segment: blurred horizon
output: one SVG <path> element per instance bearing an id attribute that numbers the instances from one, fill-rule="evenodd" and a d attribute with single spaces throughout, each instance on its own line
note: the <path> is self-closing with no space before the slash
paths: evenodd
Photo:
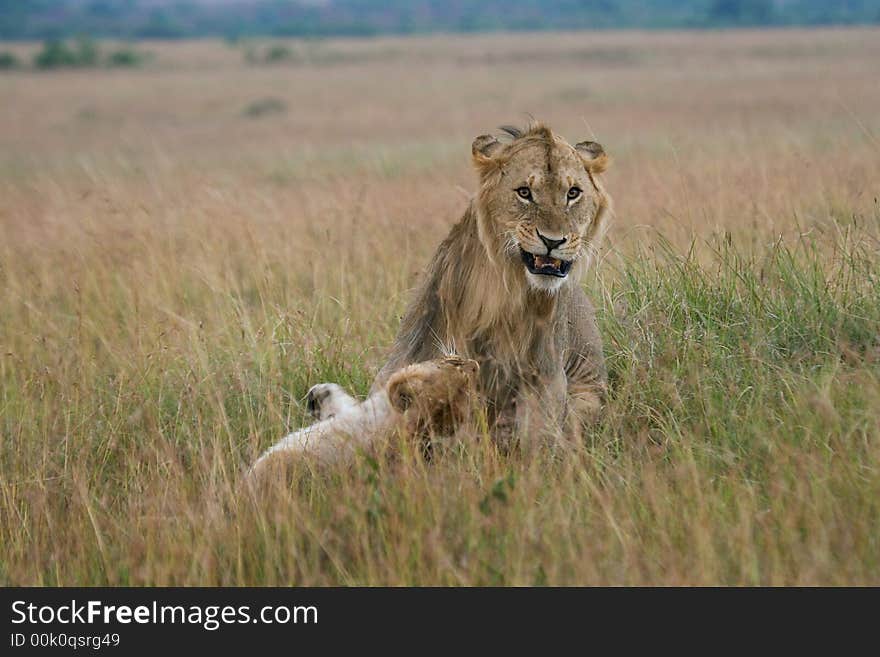
<path id="1" fill-rule="evenodd" d="M 431 0 L 191 0 L 0 0 L 0 40 L 62 39 L 77 36 L 128 39 L 179 39 L 199 37 L 241 38 L 263 36 L 288 37 L 363 36 L 477 32 L 630 29 L 699 29 L 704 28 L 868 25 L 880 23 L 880 0 L 851 0 L 829 3 L 819 0 L 637 0 L 502 0 L 445 2 Z"/>

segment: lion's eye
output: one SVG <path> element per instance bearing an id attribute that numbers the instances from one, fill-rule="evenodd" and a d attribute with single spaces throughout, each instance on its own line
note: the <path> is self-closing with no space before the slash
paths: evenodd
<path id="1" fill-rule="evenodd" d="M 525 186 L 521 186 L 515 190 L 519 197 L 528 200 L 532 200 L 532 193 L 529 187 Z"/>
<path id="2" fill-rule="evenodd" d="M 581 195 L 582 191 L 579 187 L 571 187 L 567 193 L 567 199 L 572 200 L 577 199 Z"/>

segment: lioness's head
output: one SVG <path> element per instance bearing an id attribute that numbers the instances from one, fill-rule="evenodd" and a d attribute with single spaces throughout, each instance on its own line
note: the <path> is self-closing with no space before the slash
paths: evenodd
<path id="1" fill-rule="evenodd" d="M 534 124 L 524 131 L 509 126 L 501 129 L 514 139 L 505 144 L 489 134 L 477 137 L 472 144 L 473 159 L 481 180 L 478 208 L 479 234 L 490 260 L 501 266 L 515 267 L 532 287 L 553 293 L 571 279 L 577 279 L 587 269 L 605 231 L 611 202 L 598 177 L 608 166 L 608 157 L 598 142 L 586 141 L 571 145 L 542 124 Z"/>
<path id="2" fill-rule="evenodd" d="M 442 434 L 452 434 L 456 425 L 464 421 L 472 407 L 476 386 L 476 379 L 479 366 L 475 360 L 450 355 L 444 357 L 412 364 L 397 371 L 389 378 L 386 388 L 392 408 L 404 416 L 408 430 L 415 433 L 428 432 Z"/>

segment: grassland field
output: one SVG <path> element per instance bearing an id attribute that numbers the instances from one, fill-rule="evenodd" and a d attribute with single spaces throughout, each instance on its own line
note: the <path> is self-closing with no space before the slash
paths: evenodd
<path id="1" fill-rule="evenodd" d="M 245 44 L 206 41 L 137 44 L 152 55 L 141 68 L 0 72 L 0 585 L 712 585 L 880 585 L 880 29 L 529 34 L 285 42 L 292 55 L 276 63 L 248 63 Z M 583 446 L 565 458 L 499 453 L 487 438 L 425 462 L 404 446 L 398 459 L 360 458 L 353 468 L 285 481 L 260 499 L 242 493 L 241 472 L 260 451 L 305 420 L 304 395 L 313 383 L 332 380 L 365 395 L 420 272 L 477 187 L 469 156 L 472 138 L 505 123 L 524 123 L 530 113 L 573 141 L 598 139 L 615 160 L 605 179 L 617 212 L 599 263 L 585 284 L 598 309 L 612 386 L 606 419 Z M 38 44 L 0 44 L 27 61 Z"/>

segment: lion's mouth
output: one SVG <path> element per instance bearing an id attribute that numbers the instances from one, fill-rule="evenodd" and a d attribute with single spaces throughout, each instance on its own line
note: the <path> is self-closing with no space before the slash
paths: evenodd
<path id="1" fill-rule="evenodd" d="M 572 265 L 572 261 L 568 261 L 548 256 L 536 255 L 521 249 L 521 258 L 526 267 L 531 274 L 553 276 L 562 278 L 566 277 Z"/>

